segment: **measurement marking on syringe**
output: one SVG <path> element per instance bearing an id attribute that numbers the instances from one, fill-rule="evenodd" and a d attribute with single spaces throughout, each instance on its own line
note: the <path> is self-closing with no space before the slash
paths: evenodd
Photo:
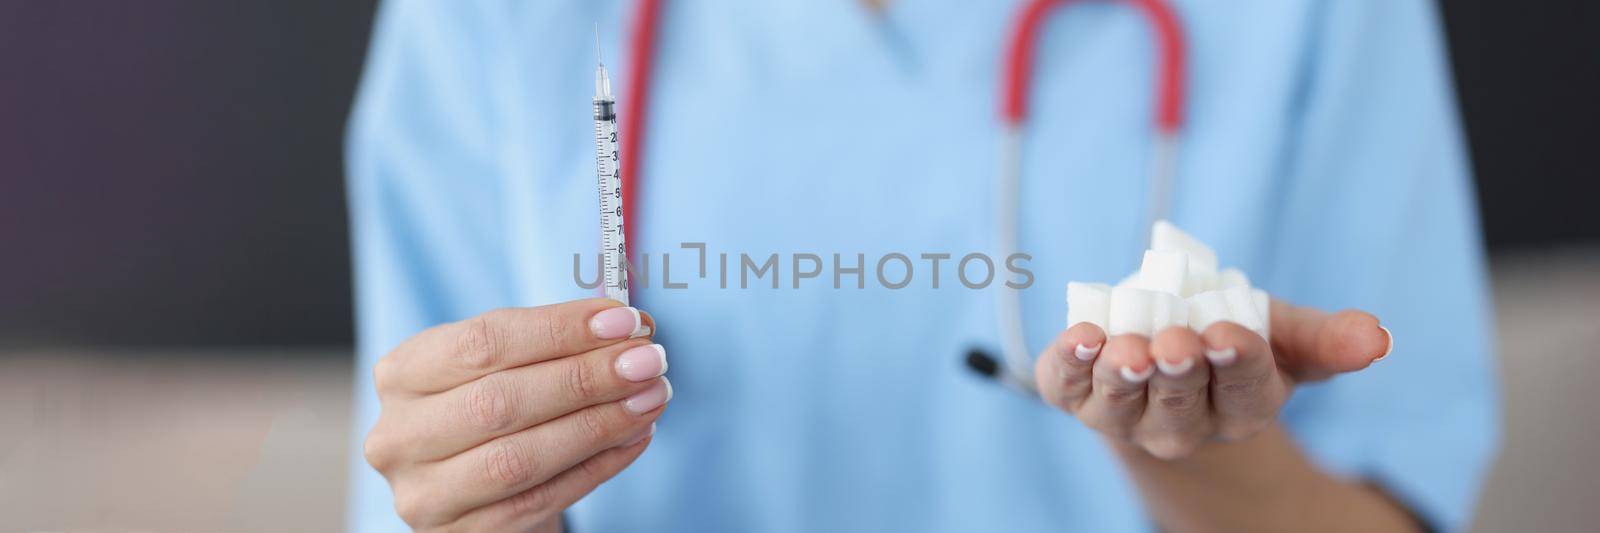
<path id="1" fill-rule="evenodd" d="M 629 305 L 626 259 L 627 251 L 619 156 L 616 108 L 610 85 L 609 75 L 601 60 L 596 71 L 596 92 L 593 102 L 595 126 L 598 198 L 601 239 L 601 265 L 606 296 Z M 599 54 L 599 38 L 596 30 L 596 47 Z"/>

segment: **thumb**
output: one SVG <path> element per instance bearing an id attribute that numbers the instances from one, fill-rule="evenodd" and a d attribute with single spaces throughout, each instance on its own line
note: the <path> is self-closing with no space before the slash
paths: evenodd
<path id="1" fill-rule="evenodd" d="M 1274 299 L 1271 303 L 1270 314 L 1273 350 L 1285 370 L 1298 381 L 1313 381 L 1326 379 L 1338 374 L 1358 371 L 1387 356 L 1392 349 L 1393 341 L 1391 333 L 1380 325 L 1376 316 L 1355 309 L 1330 313 L 1307 307 L 1299 307 Z"/>

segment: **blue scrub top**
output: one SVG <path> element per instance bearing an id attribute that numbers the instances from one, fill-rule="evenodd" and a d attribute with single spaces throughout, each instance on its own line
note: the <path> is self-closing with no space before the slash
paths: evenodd
<path id="1" fill-rule="evenodd" d="M 948 261 L 934 290 L 921 253 L 990 252 L 1001 129 L 997 116 L 999 61 L 1019 1 L 895 0 L 880 17 L 855 2 L 667 0 L 658 52 L 634 250 L 654 254 L 652 285 L 634 296 L 659 322 L 677 395 L 647 453 L 568 513 L 580 531 L 1134 531 L 1151 527 L 1138 494 L 1099 438 L 1067 415 L 975 378 L 960 362 L 967 346 L 999 346 L 991 292 L 962 287 Z M 1282 417 L 1309 455 L 1332 472 L 1379 482 L 1429 520 L 1448 529 L 1465 527 L 1496 442 L 1496 392 L 1486 278 L 1469 170 L 1436 10 L 1429 0 L 1176 0 L 1192 54 L 1188 121 L 1179 155 L 1173 218 L 1278 297 L 1325 309 L 1360 308 L 1378 314 L 1398 338 L 1393 356 L 1365 371 L 1298 390 Z M 383 4 L 349 133 L 349 189 L 354 231 L 360 333 L 349 524 L 357 531 L 401 530 L 386 482 L 360 459 L 360 442 L 379 414 L 368 370 L 387 350 L 427 327 L 505 306 L 532 306 L 594 295 L 573 282 L 573 253 L 592 265 L 597 236 L 591 108 L 595 20 L 619 89 L 627 82 L 624 36 L 633 1 L 445 2 L 396 0 Z M 1022 294 L 1028 342 L 1037 351 L 1063 327 L 1068 280 L 1115 281 L 1138 266 L 1152 130 L 1153 42 L 1142 17 L 1121 3 L 1090 1 L 1051 17 L 1040 41 L 1022 194 L 1021 247 L 1037 280 Z M 893 251 L 908 254 L 919 270 L 912 285 L 895 291 L 877 284 L 872 262 Z M 763 281 L 738 289 L 738 254 L 780 254 L 780 289 Z M 851 268 L 858 252 L 868 260 L 866 289 L 832 287 L 833 253 Z M 790 257 L 806 252 L 823 257 L 825 274 L 791 289 Z M 662 289 L 658 271 L 661 252 L 672 252 L 674 280 L 688 289 Z M 697 252 L 678 246 L 703 241 L 711 255 L 709 278 L 698 279 Z M 715 258 L 730 253 L 730 287 L 720 289 Z"/>

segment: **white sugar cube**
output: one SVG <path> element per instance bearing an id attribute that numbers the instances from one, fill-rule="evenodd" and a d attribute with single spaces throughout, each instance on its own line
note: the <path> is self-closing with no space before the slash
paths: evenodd
<path id="1" fill-rule="evenodd" d="M 1107 332 L 1110 336 L 1131 333 L 1148 335 L 1152 327 L 1153 300 L 1156 295 L 1161 293 L 1133 287 L 1116 287 L 1112 289 L 1108 315 L 1109 322 Z"/>
<path id="2" fill-rule="evenodd" d="M 1147 290 L 1163 292 L 1175 296 L 1182 296 L 1188 274 L 1188 259 L 1184 252 L 1173 250 L 1146 250 L 1135 287 Z"/>
<path id="3" fill-rule="evenodd" d="M 1232 316 L 1232 320 L 1248 329 L 1258 332 L 1262 331 L 1261 325 L 1263 321 L 1257 310 L 1253 295 L 1248 287 L 1236 287 L 1219 291 L 1227 302 L 1229 311 Z"/>
<path id="4" fill-rule="evenodd" d="M 1264 338 L 1270 340 L 1270 297 L 1266 291 L 1254 288 L 1251 290 L 1253 303 L 1258 315 L 1261 320 L 1261 326 L 1257 331 Z"/>
<path id="5" fill-rule="evenodd" d="M 1199 240 L 1184 232 L 1168 221 L 1156 221 L 1152 229 L 1151 249 L 1160 252 L 1182 252 L 1187 258 L 1187 272 L 1183 290 L 1179 295 L 1185 297 L 1201 292 L 1214 289 L 1218 263 L 1215 252 Z"/>
<path id="6" fill-rule="evenodd" d="M 1214 323 L 1232 319 L 1226 302 L 1221 295 L 1220 291 L 1209 291 L 1197 294 L 1187 299 L 1189 310 L 1189 326 L 1197 332 L 1203 332 Z"/>
<path id="7" fill-rule="evenodd" d="M 1242 271 L 1232 268 L 1222 270 L 1218 274 L 1216 283 L 1213 290 L 1218 290 L 1236 288 L 1242 287 L 1247 288 L 1251 286 L 1248 278 Z"/>
<path id="8" fill-rule="evenodd" d="M 1202 332 L 1213 324 L 1220 321 L 1231 321 L 1266 337 L 1264 313 L 1259 309 L 1258 300 L 1266 296 L 1264 290 L 1257 296 L 1256 291 L 1245 286 L 1200 293 L 1188 299 L 1190 311 L 1189 326 L 1197 332 Z"/>
<path id="9" fill-rule="evenodd" d="M 1151 328 L 1150 336 L 1153 336 L 1166 328 L 1175 326 L 1182 327 L 1187 327 L 1189 318 L 1188 305 L 1185 300 L 1177 296 L 1163 293 L 1158 293 L 1152 301 Z"/>
<path id="10" fill-rule="evenodd" d="M 1218 260 L 1214 250 L 1169 222 L 1162 220 L 1153 224 L 1150 249 L 1145 252 L 1140 268 L 1113 287 L 1095 283 L 1068 283 L 1068 326 L 1084 322 L 1095 323 L 1111 335 L 1130 333 L 1151 336 L 1168 327 L 1185 326 L 1199 332 L 1220 321 L 1234 322 L 1265 337 L 1270 333 L 1270 297 L 1265 291 L 1253 288 L 1247 276 L 1237 268 L 1218 270 Z"/>
<path id="11" fill-rule="evenodd" d="M 1199 268 L 1191 261 L 1189 265 L 1184 290 L 1185 291 L 1181 296 L 1186 297 L 1203 292 L 1214 290 L 1218 283 L 1218 273 L 1213 270 L 1206 270 Z"/>
<path id="12" fill-rule="evenodd" d="M 1151 249 L 1159 251 L 1180 251 L 1187 255 L 1192 266 L 1197 266 L 1200 270 L 1216 272 L 1218 265 L 1218 261 L 1215 252 L 1202 242 L 1178 228 L 1167 220 L 1156 220 L 1152 228 Z"/>
<path id="13" fill-rule="evenodd" d="M 1169 326 L 1186 324 L 1188 317 L 1188 305 L 1182 299 L 1167 293 L 1131 287 L 1114 287 L 1111 291 L 1107 331 L 1109 335 L 1136 334 L 1151 336 L 1161 329 Z"/>
<path id="14" fill-rule="evenodd" d="M 1100 327 L 1103 331 L 1108 330 L 1111 292 L 1112 288 L 1106 284 L 1070 282 L 1067 287 L 1067 302 L 1068 308 L 1067 323 L 1068 327 L 1084 322 L 1088 322 Z"/>

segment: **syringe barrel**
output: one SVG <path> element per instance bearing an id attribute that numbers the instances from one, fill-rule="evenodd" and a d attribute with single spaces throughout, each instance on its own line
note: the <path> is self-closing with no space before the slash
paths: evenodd
<path id="1" fill-rule="evenodd" d="M 600 265 L 605 296 L 629 305 L 626 235 L 624 223 L 624 212 L 621 185 L 617 120 L 614 100 L 597 97 L 593 102 L 595 124 L 598 197 L 601 240 Z"/>

